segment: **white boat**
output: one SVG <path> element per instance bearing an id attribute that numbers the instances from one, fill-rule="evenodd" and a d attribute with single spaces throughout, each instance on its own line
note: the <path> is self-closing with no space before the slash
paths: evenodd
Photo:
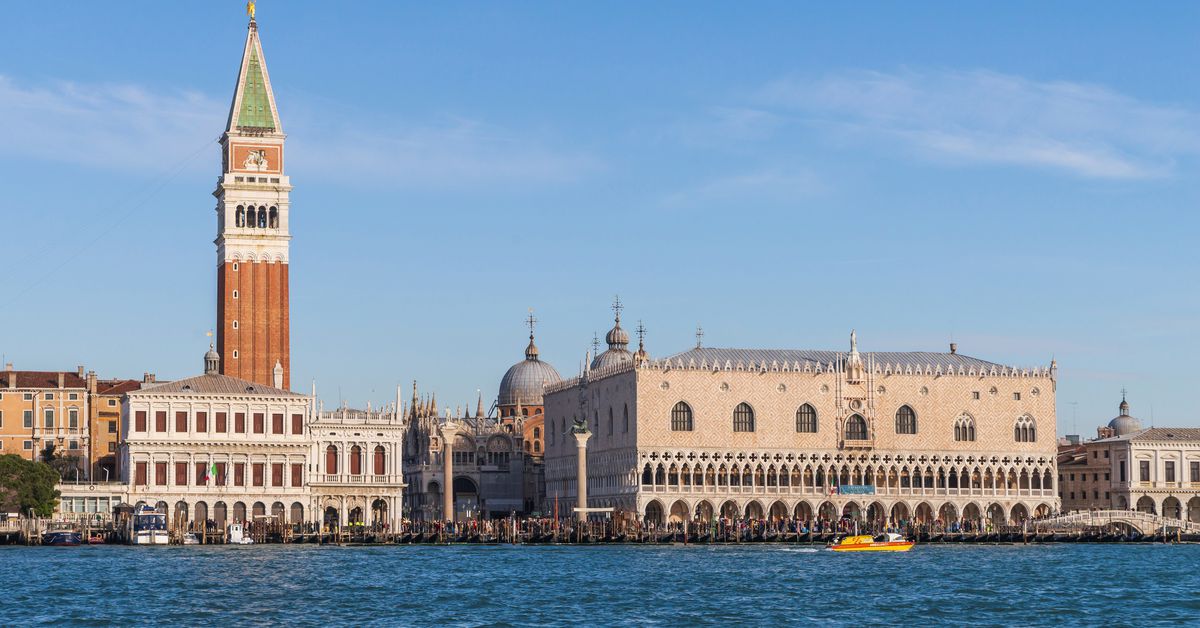
<path id="1" fill-rule="evenodd" d="M 252 538 L 245 534 L 244 524 L 239 523 L 234 523 L 229 526 L 229 544 L 246 545 L 253 544 L 254 542 Z"/>
<path id="2" fill-rule="evenodd" d="M 196 545 L 200 544 L 200 539 L 196 534 L 192 532 L 188 532 L 183 535 L 182 541 L 184 545 Z"/>
<path id="3" fill-rule="evenodd" d="M 135 545 L 167 545 L 169 541 L 165 513 L 160 513 L 148 506 L 143 506 L 140 510 L 134 513 L 131 524 L 132 528 L 130 538 L 130 542 Z"/>

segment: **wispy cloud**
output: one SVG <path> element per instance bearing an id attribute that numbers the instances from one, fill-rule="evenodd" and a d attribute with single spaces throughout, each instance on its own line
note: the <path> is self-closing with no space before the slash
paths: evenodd
<path id="1" fill-rule="evenodd" d="M 1129 179 L 1170 176 L 1180 159 L 1200 154 L 1200 113 L 1181 107 L 1144 102 L 1102 86 L 1062 81 L 1040 82 L 1017 76 L 979 70 L 959 71 L 854 72 L 812 80 L 789 78 L 770 83 L 755 99 L 772 110 L 798 116 L 832 130 L 865 138 L 888 138 L 926 157 L 949 161 L 1006 164 L 1053 169 L 1091 178 Z"/>
<path id="2" fill-rule="evenodd" d="M 691 187 L 671 193 L 664 198 L 662 204 L 668 207 L 687 207 L 705 205 L 713 203 L 724 206 L 749 203 L 756 205 L 794 202 L 798 199 L 812 196 L 824 191 L 825 187 L 820 177 L 810 170 L 803 168 L 772 168 L 737 173 L 714 178 Z"/>
<path id="3" fill-rule="evenodd" d="M 599 167 L 598 160 L 582 152 L 555 148 L 537 139 L 536 134 L 520 132 L 479 120 L 446 117 L 410 124 L 384 119 L 351 127 L 328 126 L 327 120 L 344 118 L 344 113 L 309 111 L 293 120 L 283 120 L 289 135 L 289 164 L 294 168 L 304 168 L 312 179 L 351 181 L 356 185 L 437 187 L 502 183 L 540 183 L 570 180 Z M 88 84 L 60 81 L 25 86 L 0 74 L 0 157 L 125 170 L 138 168 L 161 172 L 221 136 L 229 103 L 196 91 L 157 91 L 138 85 Z M 198 159 L 187 167 L 213 169 L 213 163 Z"/>

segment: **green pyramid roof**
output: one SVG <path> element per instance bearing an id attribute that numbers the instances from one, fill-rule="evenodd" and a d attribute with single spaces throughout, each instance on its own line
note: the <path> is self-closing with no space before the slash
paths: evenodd
<path id="1" fill-rule="evenodd" d="M 255 47 L 251 46 L 250 55 L 245 74 L 243 78 L 241 107 L 237 117 L 237 126 L 242 127 L 262 128 L 274 130 L 275 126 L 265 79 L 260 61 Z"/>

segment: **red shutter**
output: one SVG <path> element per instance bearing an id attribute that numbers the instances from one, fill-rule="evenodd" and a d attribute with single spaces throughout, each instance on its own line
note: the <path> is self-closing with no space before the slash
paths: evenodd
<path id="1" fill-rule="evenodd" d="M 135 431 L 140 432 L 147 432 L 147 415 L 146 411 L 139 411 L 141 410 L 135 412 Z"/>
<path id="2" fill-rule="evenodd" d="M 175 417 L 175 431 L 179 433 L 187 433 L 187 412 L 176 412 Z"/>
<path id="3" fill-rule="evenodd" d="M 216 473 L 215 484 L 218 486 L 225 486 L 227 482 L 227 463 L 222 462 L 220 463 L 216 463 Z"/>
<path id="4" fill-rule="evenodd" d="M 175 462 L 175 484 L 181 486 L 187 486 L 187 462 Z"/>
<path id="5" fill-rule="evenodd" d="M 272 414 L 272 433 L 281 435 L 284 434 L 284 414 Z"/>
<path id="6" fill-rule="evenodd" d="M 303 464 L 297 463 L 293 463 L 291 466 L 291 485 L 294 487 L 301 487 L 303 484 Z"/>
<path id="7" fill-rule="evenodd" d="M 325 470 L 324 473 L 332 475 L 338 473 L 338 454 L 337 449 L 334 445 L 329 445 L 326 450 Z"/>
<path id="8" fill-rule="evenodd" d="M 148 469 L 148 462 L 135 462 L 135 484 L 139 486 L 146 486 L 148 483 L 147 473 Z"/>
<path id="9" fill-rule="evenodd" d="M 264 477 L 265 467 L 264 463 L 252 463 L 252 474 L 253 486 L 258 487 L 264 486 Z"/>
<path id="10" fill-rule="evenodd" d="M 203 462 L 194 462 L 195 480 L 195 484 L 198 486 L 203 486 L 207 483 L 205 481 L 207 474 L 207 463 Z"/>
<path id="11" fill-rule="evenodd" d="M 246 417 L 245 413 L 240 413 L 235 413 L 235 432 L 244 434 L 246 431 Z"/>
<path id="12" fill-rule="evenodd" d="M 272 486 L 276 487 L 280 487 L 284 486 L 284 463 L 272 463 Z M 282 415 L 280 415 L 280 416 L 282 420 Z"/>
<path id="13" fill-rule="evenodd" d="M 255 434 L 265 434 L 265 415 L 262 413 L 253 413 L 253 429 Z"/>
<path id="14" fill-rule="evenodd" d="M 383 446 L 377 446 L 374 451 L 374 475 L 385 475 L 385 452 Z"/>
<path id="15" fill-rule="evenodd" d="M 293 414 L 291 417 L 291 424 L 292 422 L 291 430 L 293 435 L 299 435 L 303 433 L 303 414 Z"/>
<path id="16" fill-rule="evenodd" d="M 167 462 L 155 462 L 155 485 L 164 486 L 167 484 Z"/>
<path id="17" fill-rule="evenodd" d="M 207 412 L 196 412 L 196 432 L 201 433 L 205 433 L 208 431 L 207 420 Z"/>
<path id="18" fill-rule="evenodd" d="M 157 411 L 155 419 L 156 419 L 156 431 L 160 433 L 165 433 L 167 430 L 167 415 L 166 411 Z"/>
<path id="19" fill-rule="evenodd" d="M 234 486 L 245 486 L 245 463 L 237 462 L 234 465 Z"/>
<path id="20" fill-rule="evenodd" d="M 216 427 L 215 431 L 219 433 L 223 433 L 227 432 L 227 413 L 223 412 L 218 412 L 215 416 Z"/>

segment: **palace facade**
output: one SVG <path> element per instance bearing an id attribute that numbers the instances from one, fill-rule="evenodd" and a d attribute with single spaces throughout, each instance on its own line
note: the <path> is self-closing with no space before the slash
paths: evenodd
<path id="1" fill-rule="evenodd" d="M 843 515 L 875 522 L 984 520 L 1015 522 L 1059 509 L 1056 478 L 1055 367 L 1015 368 L 960 354 L 952 343 L 950 352 L 859 352 L 854 333 L 848 351 L 695 348 L 663 359 L 650 359 L 643 348 L 626 360 L 628 337 L 622 329 L 618 323 L 608 335 L 611 361 L 602 354 L 580 376 L 546 386 L 546 491 L 574 500 L 577 495 L 578 432 L 586 432 L 587 507 L 614 509 L 615 515 L 664 522 L 722 517 L 836 519 Z"/>

